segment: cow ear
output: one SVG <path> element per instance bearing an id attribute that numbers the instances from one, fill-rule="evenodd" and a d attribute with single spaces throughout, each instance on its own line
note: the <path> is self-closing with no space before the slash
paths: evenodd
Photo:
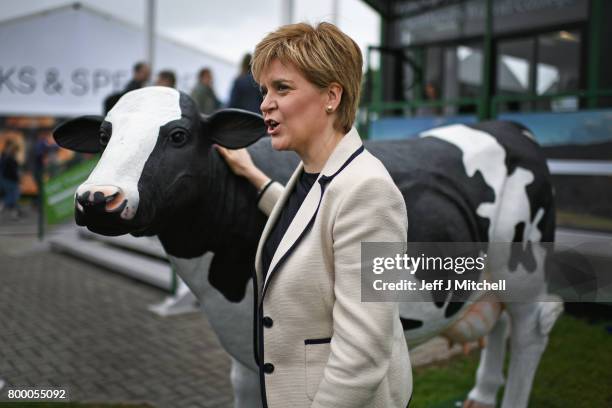
<path id="1" fill-rule="evenodd" d="M 103 121 L 103 117 L 99 116 L 82 116 L 67 121 L 56 127 L 53 131 L 53 136 L 57 144 L 62 147 L 71 150 L 83 153 L 97 153 L 101 151 L 101 146 L 99 140 L 100 127 Z"/>
<path id="2" fill-rule="evenodd" d="M 248 111 L 233 108 L 231 109 L 223 109 L 216 112 L 209 116 L 203 116 L 202 120 L 206 123 L 205 129 L 208 133 L 208 138 L 215 143 L 230 149 L 237 149 L 246 147 L 255 142 L 266 135 L 266 127 L 262 116 Z"/>

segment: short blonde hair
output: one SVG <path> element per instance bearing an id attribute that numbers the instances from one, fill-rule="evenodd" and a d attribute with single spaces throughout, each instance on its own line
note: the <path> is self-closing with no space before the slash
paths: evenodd
<path id="1" fill-rule="evenodd" d="M 253 56 L 251 68 L 254 77 L 258 83 L 263 70 L 276 58 L 283 64 L 289 63 L 295 66 L 309 82 L 320 88 L 325 88 L 334 82 L 340 84 L 343 89 L 341 100 L 337 110 L 337 118 L 334 125 L 338 130 L 349 131 L 354 123 L 359 101 L 362 76 L 362 56 L 358 45 L 348 36 L 333 24 L 322 22 L 315 27 L 306 23 L 302 23 L 286 25 L 269 34 L 257 44 Z"/>

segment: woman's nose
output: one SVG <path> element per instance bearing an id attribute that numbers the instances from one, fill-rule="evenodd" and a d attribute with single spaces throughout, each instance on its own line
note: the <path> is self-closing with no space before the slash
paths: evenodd
<path id="1" fill-rule="evenodd" d="M 264 113 L 273 109 L 274 107 L 274 102 L 271 97 L 269 92 L 264 97 L 264 98 L 260 106 L 262 113 Z"/>

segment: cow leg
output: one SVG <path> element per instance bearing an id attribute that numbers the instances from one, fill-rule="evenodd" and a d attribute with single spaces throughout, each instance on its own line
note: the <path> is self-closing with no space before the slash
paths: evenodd
<path id="1" fill-rule="evenodd" d="M 486 347 L 481 351 L 480 360 L 476 376 L 476 383 L 473 389 L 469 393 L 467 399 L 464 404 L 464 408 L 490 407 L 494 407 L 498 390 L 504 383 L 503 368 L 506 349 L 506 342 L 508 322 L 508 314 L 503 311 L 496 323 L 486 338 Z"/>
<path id="2" fill-rule="evenodd" d="M 256 408 L 262 406 L 261 399 L 259 379 L 259 374 L 241 363 L 234 358 L 231 358 L 232 363 L 230 377 L 234 393 L 234 408 Z"/>
<path id="3" fill-rule="evenodd" d="M 563 307 L 561 302 L 555 301 L 523 303 L 507 303 L 506 305 L 511 322 L 510 347 L 511 355 L 507 381 L 501 408 L 520 408 L 527 407 L 534 377 L 541 357 L 546 347 L 548 340 L 548 335 L 557 318 L 561 314 Z"/>

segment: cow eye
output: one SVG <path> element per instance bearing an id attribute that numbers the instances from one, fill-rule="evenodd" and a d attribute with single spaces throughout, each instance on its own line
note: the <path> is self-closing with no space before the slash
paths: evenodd
<path id="1" fill-rule="evenodd" d="M 99 134 L 99 142 L 101 146 L 106 147 L 110 139 L 110 137 L 105 131 L 101 130 Z"/>
<path id="2" fill-rule="evenodd" d="M 185 144 L 187 140 L 187 134 L 184 130 L 180 129 L 177 129 L 172 131 L 169 135 L 170 141 L 175 147 L 179 147 Z"/>

